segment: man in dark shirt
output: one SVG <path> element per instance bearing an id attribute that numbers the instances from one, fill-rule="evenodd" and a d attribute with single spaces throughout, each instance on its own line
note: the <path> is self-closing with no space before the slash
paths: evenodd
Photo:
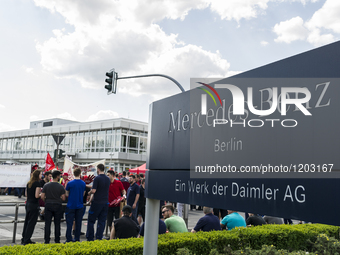
<path id="1" fill-rule="evenodd" d="M 246 221 L 246 225 L 249 226 L 255 226 L 262 225 L 266 224 L 265 220 L 259 215 L 258 214 L 250 213 L 249 212 L 249 216 Z"/>
<path id="2" fill-rule="evenodd" d="M 266 215 L 262 218 L 265 220 L 266 224 L 283 224 L 283 219 L 278 217 L 268 216 Z"/>
<path id="3" fill-rule="evenodd" d="M 127 192 L 127 191 L 130 186 L 129 180 L 126 178 L 126 171 L 123 171 L 123 177 L 119 180 L 121 181 L 126 192 Z"/>
<path id="4" fill-rule="evenodd" d="M 60 171 L 54 171 L 52 174 L 53 181 L 45 184 L 42 191 L 41 198 L 45 203 L 45 233 L 44 235 L 45 243 L 50 243 L 50 237 L 52 217 L 54 217 L 55 235 L 55 243 L 60 243 L 60 223 L 62 216 L 63 211 L 62 208 L 62 203 L 65 199 L 65 190 L 63 186 L 59 183 L 61 174 Z"/>
<path id="5" fill-rule="evenodd" d="M 96 239 L 102 240 L 108 211 L 108 200 L 110 181 L 109 177 L 106 176 L 104 172 L 104 164 L 97 164 L 97 170 L 98 176 L 94 179 L 92 188 L 89 194 L 93 194 L 93 200 L 90 207 L 88 215 L 87 230 L 86 237 L 88 241 L 94 241 L 94 224 L 98 218 L 96 234 Z"/>
<path id="6" fill-rule="evenodd" d="M 132 214 L 132 210 L 131 206 L 127 205 L 122 208 L 123 217 L 119 219 L 114 221 L 111 232 L 110 239 L 120 238 L 121 239 L 126 238 L 137 237 L 137 236 L 139 232 L 139 227 L 131 218 Z"/>
<path id="7" fill-rule="evenodd" d="M 140 195 L 138 205 L 138 212 L 137 210 L 138 216 L 138 222 L 140 226 L 143 220 L 144 223 L 145 221 L 145 213 L 146 199 L 144 195 L 145 191 L 145 179 L 141 179 L 140 191 Z"/>
<path id="8" fill-rule="evenodd" d="M 48 171 L 44 173 L 44 179 L 40 180 L 40 184 L 42 188 L 44 185 L 45 184 L 49 182 L 50 182 L 51 176 L 52 178 L 52 173 L 49 171 Z"/>
<path id="9" fill-rule="evenodd" d="M 190 232 L 194 233 L 200 231 L 204 231 L 206 232 L 216 230 L 221 230 L 219 219 L 217 216 L 213 215 L 213 208 L 207 207 L 203 207 L 203 211 L 205 215 L 204 217 L 200 218 L 193 230 Z"/>
<path id="10" fill-rule="evenodd" d="M 137 222 L 137 216 L 138 202 L 140 194 L 140 188 L 138 184 L 137 186 L 135 175 L 132 175 L 129 177 L 130 187 L 127 192 L 127 205 L 130 205 L 132 209 L 132 219 Z"/>

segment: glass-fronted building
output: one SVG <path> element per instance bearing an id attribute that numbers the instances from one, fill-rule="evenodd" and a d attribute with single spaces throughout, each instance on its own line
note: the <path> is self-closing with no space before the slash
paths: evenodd
<path id="1" fill-rule="evenodd" d="M 0 133 L 0 163 L 11 162 L 15 162 L 44 165 L 47 152 L 54 158 L 54 152 L 57 147 L 56 143 L 53 138 L 53 135 L 64 136 L 59 148 L 72 158 L 72 161 L 79 164 L 89 164 L 102 159 L 106 159 L 106 167 L 111 167 L 120 172 L 127 169 L 136 167 L 145 163 L 146 159 L 148 127 L 148 123 L 121 118 L 91 122 L 78 122 L 56 118 L 52 119 L 39 121 L 34 121 L 29 124 L 31 129 L 5 132 Z M 63 160 L 59 158 L 58 166 L 63 167 Z"/>

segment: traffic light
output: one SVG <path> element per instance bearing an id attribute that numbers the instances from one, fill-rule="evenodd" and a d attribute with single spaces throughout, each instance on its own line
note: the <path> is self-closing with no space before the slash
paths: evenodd
<path id="1" fill-rule="evenodd" d="M 65 154 L 65 151 L 61 149 L 57 150 L 57 149 L 54 150 L 54 154 L 53 161 L 56 162 L 57 162 L 58 159 L 65 157 L 66 156 L 62 154 Z"/>
<path id="2" fill-rule="evenodd" d="M 106 73 L 107 79 L 105 79 L 105 83 L 106 81 L 107 85 L 105 85 L 105 89 L 109 90 L 108 91 L 107 94 L 116 93 L 116 88 L 117 84 L 118 74 L 112 69 L 111 71 Z"/>
<path id="3" fill-rule="evenodd" d="M 63 150 L 59 149 L 59 153 L 58 158 L 61 158 L 65 156 L 63 154 L 66 152 Z"/>

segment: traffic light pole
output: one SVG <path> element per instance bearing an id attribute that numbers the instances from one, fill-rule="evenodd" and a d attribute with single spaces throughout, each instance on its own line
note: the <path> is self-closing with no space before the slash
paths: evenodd
<path id="1" fill-rule="evenodd" d="M 160 201 L 158 200 L 146 198 L 146 213 L 144 238 L 144 242 L 143 255 L 157 254 L 158 244 L 158 234 Z M 116 73 L 113 68 L 110 72 L 106 73 L 106 76 L 110 78 L 105 80 L 107 84 L 104 88 L 108 90 L 108 94 L 116 93 L 116 87 L 118 79 L 128 79 L 137 78 L 152 77 L 157 76 L 166 78 L 170 80 L 176 84 L 181 91 L 181 92 L 185 92 L 185 91 L 181 84 L 171 77 L 166 75 L 160 74 L 153 74 L 143 75 L 124 77 L 118 77 L 118 73 Z M 187 223 L 188 219 L 188 205 L 184 205 L 184 219 Z"/>
<path id="2" fill-rule="evenodd" d="M 185 91 L 181 84 L 171 77 L 166 75 L 160 74 L 151 74 L 147 75 L 140 75 L 136 76 L 122 77 L 118 77 L 118 74 L 117 76 L 117 80 L 119 79 L 123 79 L 140 78 L 156 76 L 163 77 L 168 79 L 174 82 L 179 88 L 182 92 L 186 92 Z"/>

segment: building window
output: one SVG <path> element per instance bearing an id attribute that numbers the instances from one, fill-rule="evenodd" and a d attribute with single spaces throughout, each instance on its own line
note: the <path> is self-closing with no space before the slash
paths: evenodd
<path id="1" fill-rule="evenodd" d="M 111 152 L 113 151 L 114 143 L 114 134 L 113 136 L 111 132 L 107 134 L 105 140 L 105 152 Z M 110 129 L 109 131 L 111 131 Z"/>
<path id="2" fill-rule="evenodd" d="M 23 148 L 22 143 L 22 138 L 15 138 L 14 141 L 14 146 L 13 148 L 14 154 L 20 154 Z"/>
<path id="3" fill-rule="evenodd" d="M 95 152 L 96 142 L 96 136 L 97 132 L 95 130 L 94 132 L 90 132 L 92 133 L 91 146 L 92 150 L 91 148 L 91 152 Z"/>
<path id="4" fill-rule="evenodd" d="M 120 143 L 121 148 L 120 151 L 122 152 L 126 152 L 127 138 L 127 136 L 125 135 L 121 135 L 121 145 Z"/>
<path id="5" fill-rule="evenodd" d="M 97 135 L 96 144 L 96 152 L 104 152 L 105 138 L 105 131 L 98 131 Z"/>
<path id="6" fill-rule="evenodd" d="M 47 137 L 47 144 L 46 148 L 47 146 L 47 151 L 51 153 L 50 154 L 55 151 L 53 150 L 56 149 L 56 144 L 52 136 L 50 135 L 48 136 Z"/>
<path id="7" fill-rule="evenodd" d="M 147 146 L 147 138 L 142 138 L 142 136 L 139 140 L 139 144 L 140 150 L 145 150 L 146 152 Z"/>
<path id="8" fill-rule="evenodd" d="M 85 133 L 84 142 L 84 152 L 90 152 L 91 148 L 92 139 L 90 133 L 88 132 Z"/>
<path id="9" fill-rule="evenodd" d="M 47 148 L 46 150 L 47 146 L 47 142 L 48 138 L 47 136 L 42 136 L 41 141 L 41 151 L 42 153 L 46 153 L 47 152 Z"/>
<path id="10" fill-rule="evenodd" d="M 33 137 L 32 148 L 32 152 L 34 153 L 39 152 L 39 148 L 40 146 L 39 141 L 39 137 L 35 136 Z"/>
<path id="11" fill-rule="evenodd" d="M 116 132 L 115 137 L 114 148 L 115 152 L 121 151 L 120 150 L 121 136 L 120 129 L 117 129 Z"/>
<path id="12" fill-rule="evenodd" d="M 138 136 L 139 134 L 139 132 L 138 131 L 130 130 L 127 132 L 129 135 L 134 135 Z"/>
<path id="13" fill-rule="evenodd" d="M 3 139 L 2 142 L 2 152 L 5 153 L 7 152 L 7 148 L 6 150 L 7 144 L 7 139 Z"/>
<path id="14" fill-rule="evenodd" d="M 129 135 L 128 147 L 130 148 L 134 148 L 138 149 L 138 137 L 130 136 Z"/>
<path id="15" fill-rule="evenodd" d="M 10 138 L 7 140 L 7 153 L 13 154 L 12 153 L 12 140 L 14 139 Z"/>
<path id="16" fill-rule="evenodd" d="M 77 133 L 76 138 L 75 144 L 76 152 L 81 153 L 85 150 L 83 150 L 84 146 L 84 133 L 80 132 L 81 133 Z"/>
<path id="17" fill-rule="evenodd" d="M 25 147 L 26 149 L 26 153 L 30 153 L 32 149 L 32 137 L 27 137 L 27 142 Z"/>
<path id="18" fill-rule="evenodd" d="M 71 143 L 69 134 L 63 134 L 63 136 L 65 136 L 61 144 L 60 145 L 60 149 L 64 150 L 65 152 L 69 152 L 70 150 L 70 143 Z"/>
<path id="19" fill-rule="evenodd" d="M 48 127 L 53 125 L 53 121 L 48 121 L 50 122 L 43 122 L 43 127 Z"/>

